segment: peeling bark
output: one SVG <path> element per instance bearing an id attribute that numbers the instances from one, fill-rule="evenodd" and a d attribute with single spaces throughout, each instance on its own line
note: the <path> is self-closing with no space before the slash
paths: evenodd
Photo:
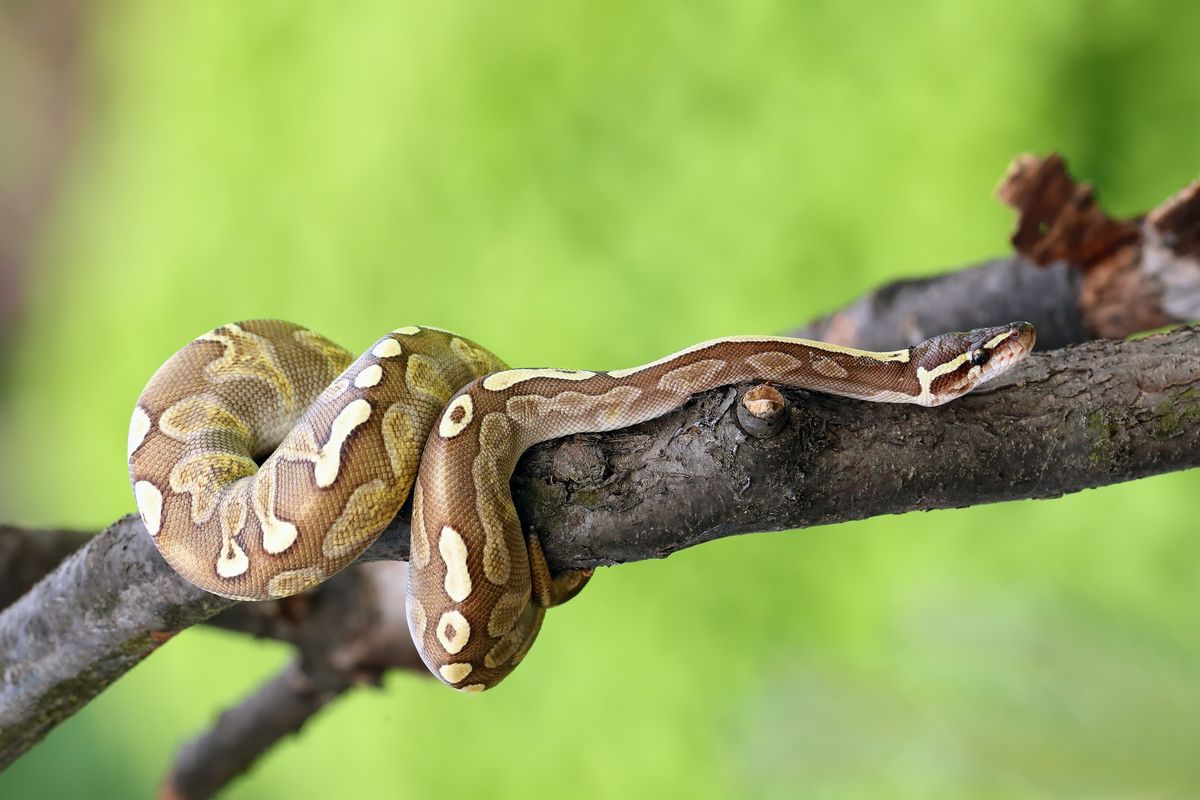
<path id="1" fill-rule="evenodd" d="M 1108 216 L 1096 203 L 1093 189 L 1070 178 L 1062 158 L 1023 156 L 1015 161 L 997 192 L 1019 215 L 1012 241 L 1016 255 L 936 277 L 892 282 L 866 295 L 849 306 L 797 330 L 794 335 L 868 349 L 886 350 L 915 343 L 946 330 L 967 330 L 1023 319 L 1037 326 L 1039 350 L 1051 350 L 1096 338 L 1121 338 L 1137 332 L 1200 319 L 1200 182 L 1193 183 L 1144 216 L 1119 221 Z"/>

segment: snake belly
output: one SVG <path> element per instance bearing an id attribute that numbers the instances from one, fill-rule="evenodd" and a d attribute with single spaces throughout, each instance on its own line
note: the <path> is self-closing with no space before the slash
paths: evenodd
<path id="1" fill-rule="evenodd" d="M 937 405 L 959 396 L 1010 367 L 1032 349 L 1035 332 L 1027 323 L 940 335 L 904 351 L 870 352 L 789 337 L 732 337 L 704 342 L 641 367 L 605 372 L 557 369 L 506 369 L 498 358 L 472 341 L 438 329 L 410 326 L 390 332 L 357 358 L 320 335 L 291 323 L 258 320 L 226 325 L 194 340 L 169 359 L 153 376 L 135 406 L 129 434 L 129 470 L 138 509 L 159 550 L 175 570 L 198 587 L 234 599 L 263 600 L 287 596 L 314 586 L 352 562 L 387 526 L 413 491 L 408 608 L 409 628 L 418 651 L 432 673 L 461 692 L 479 692 L 497 684 L 519 664 L 538 634 L 546 608 L 570 599 L 586 582 L 587 572 L 549 573 L 537 536 L 522 531 L 508 483 L 520 455 L 533 444 L 572 433 L 610 431 L 654 418 L 683 405 L 696 392 L 749 380 L 761 380 L 870 401 Z"/>

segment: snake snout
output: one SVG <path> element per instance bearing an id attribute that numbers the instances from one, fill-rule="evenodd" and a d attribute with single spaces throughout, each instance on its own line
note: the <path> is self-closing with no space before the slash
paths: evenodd
<path id="1" fill-rule="evenodd" d="M 1023 321 L 1019 321 L 1011 324 L 1011 328 L 1017 332 L 1015 337 L 1013 337 L 1016 343 L 1020 348 L 1020 353 L 1022 356 L 1029 353 L 1034 347 L 1036 340 L 1036 329 L 1031 323 Z"/>

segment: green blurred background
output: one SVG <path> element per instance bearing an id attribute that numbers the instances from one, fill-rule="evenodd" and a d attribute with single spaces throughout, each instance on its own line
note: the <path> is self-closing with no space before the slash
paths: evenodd
<path id="1" fill-rule="evenodd" d="M 890 279 L 933 272 L 1006 252 L 1011 217 L 991 192 L 1015 154 L 1058 150 L 1119 214 L 1148 209 L 1200 173 L 1200 6 L 1193 2 L 834 2 L 436 4 L 113 0 L 67 3 L 69 50 L 52 42 L 42 63 L 67 87 L 43 104 L 21 95 L 1 106 L 0 179 L 20 199 L 37 156 L 52 186 L 23 251 L 8 266 L 0 377 L 0 520 L 96 529 L 133 508 L 123 460 L 128 413 L 145 380 L 164 358 L 199 332 L 238 318 L 272 316 L 304 322 L 356 351 L 390 328 L 413 323 L 452 328 L 486 343 L 515 365 L 611 368 L 636 364 L 708 336 L 785 330 Z M 475 699 L 406 673 L 337 703 L 264 759 L 228 793 L 237 798 L 353 797 L 1178 798 L 1200 796 L 1200 548 L 1196 473 L 1171 475 L 1063 498 L 874 520 L 796 533 L 731 538 L 660 561 L 604 570 L 580 599 L 555 612 L 528 660 L 500 690 Z M 0 777 L 0 797 L 148 795 L 179 745 L 289 660 L 289 648 L 212 630 L 190 630 L 133 671 Z M 10 3 L 0 15 L 0 45 L 33 52 L 38 2 Z M 8 75 L 9 90 L 40 81 L 38 69 Z"/>

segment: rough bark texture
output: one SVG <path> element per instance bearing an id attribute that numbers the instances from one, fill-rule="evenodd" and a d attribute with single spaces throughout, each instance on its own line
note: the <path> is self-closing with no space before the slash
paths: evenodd
<path id="1" fill-rule="evenodd" d="M 635 428 L 602 435 L 578 436 L 537 447 L 523 459 L 514 482 L 521 517 L 538 530 L 553 568 L 588 567 L 663 556 L 714 538 L 745 532 L 805 527 L 876 515 L 1028 497 L 1045 497 L 1200 464 L 1200 331 L 1191 328 L 1138 341 L 1094 343 L 1029 358 L 1007 385 L 936 409 L 871 404 L 792 391 L 791 423 L 776 437 L 758 440 L 741 432 L 731 411 L 738 389 L 707 392 L 676 412 Z M 137 518 L 126 517 L 96 537 L 0 616 L 0 762 L 7 763 L 174 633 L 233 604 L 187 585 L 158 555 Z M 404 558 L 407 554 L 407 516 L 402 514 L 372 553 L 376 557 Z"/>
<path id="2" fill-rule="evenodd" d="M 76 531 L 24 529 L 0 524 L 0 609 L 5 608 L 26 592 L 46 574 L 59 565 L 64 558 L 87 542 L 94 534 Z"/>
<path id="3" fill-rule="evenodd" d="M 1190 329 L 1134 342 L 1093 343 L 1049 353 L 1044 351 L 1102 336 L 1123 336 L 1144 327 L 1200 317 L 1200 194 L 1194 184 L 1142 219 L 1114 222 L 1096 208 L 1089 188 L 1074 185 L 1057 159 L 1019 159 L 1000 192 L 1020 213 L 1015 256 L 935 278 L 894 283 L 801 330 L 799 335 L 874 349 L 891 349 L 943 331 L 1027 318 L 1039 327 L 1039 352 L 1003 385 L 935 410 L 868 404 L 785 390 L 784 426 L 745 433 L 737 421 L 742 386 L 708 393 L 660 420 L 611 434 L 578 436 L 536 447 L 519 464 L 513 487 L 522 518 L 540 532 L 552 567 L 585 567 L 656 557 L 714 538 L 750 531 L 803 527 L 880 514 L 1058 494 L 1200 464 L 1200 332 Z M 7 764 L 174 633 L 221 612 L 211 624 L 296 644 L 298 661 L 185 748 L 162 791 L 172 797 L 200 797 L 213 793 L 339 693 L 390 668 L 419 668 L 395 609 L 402 608 L 403 579 L 378 580 L 394 563 L 358 565 L 300 597 L 267 604 L 235 604 L 194 589 L 168 569 L 135 518 L 126 517 L 100 533 L 0 615 L 0 767 Z M 407 507 L 363 560 L 407 557 Z M 47 571 L 68 547 L 63 545 L 37 563 Z M 0 576 L 7 565 L 0 535 Z"/>
<path id="4" fill-rule="evenodd" d="M 130 516 L 118 521 L 67 558 L 50 575 L 0 614 L 0 766 L 8 763 L 178 631 L 209 617 L 233 602 L 206 593 L 177 578 L 161 558 L 138 518 Z"/>
<path id="5" fill-rule="evenodd" d="M 734 391 L 705 394 L 684 410 L 616 436 L 579 436 L 573 441 L 531 451 L 516 480 L 519 512 L 545 532 L 546 555 L 555 567 L 587 567 L 662 556 L 719 537 L 748 532 L 800 528 L 891 513 L 962 506 L 1022 498 L 1044 498 L 1200 464 L 1200 330 L 1188 329 L 1132 342 L 1090 343 L 1034 357 L 1016 369 L 1008 385 L 934 409 L 861 403 L 784 389 L 792 402 L 789 428 L 770 440 L 757 440 L 742 433 L 729 409 Z"/>

